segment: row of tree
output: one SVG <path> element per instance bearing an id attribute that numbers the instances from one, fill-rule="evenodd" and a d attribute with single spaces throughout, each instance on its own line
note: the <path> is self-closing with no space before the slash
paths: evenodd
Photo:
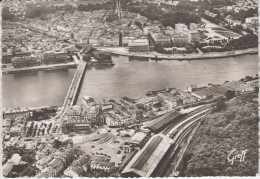
<path id="1" fill-rule="evenodd" d="M 242 22 L 243 23 L 244 23 L 246 18 L 249 17 L 254 17 L 257 13 L 258 15 L 258 8 L 249 8 L 251 9 L 244 10 L 240 10 L 238 13 L 233 11 L 227 11 L 225 14 L 225 16 L 231 15 L 235 20 L 238 20 Z"/>
<path id="2" fill-rule="evenodd" d="M 236 50 L 243 49 L 258 47 L 258 39 L 257 35 L 251 33 L 241 37 L 238 39 L 231 40 L 231 41 L 227 43 L 227 46 L 231 46 L 232 48 Z"/>

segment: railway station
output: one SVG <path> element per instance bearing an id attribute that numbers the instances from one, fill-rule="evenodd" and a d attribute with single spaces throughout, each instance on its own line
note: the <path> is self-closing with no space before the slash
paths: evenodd
<path id="1" fill-rule="evenodd" d="M 163 161 L 166 155 L 173 145 L 172 144 L 173 140 L 166 136 L 162 134 L 157 134 L 153 136 L 152 137 L 144 147 L 142 150 L 138 151 L 134 157 L 132 159 L 126 166 L 122 172 L 121 176 L 124 177 L 148 177 L 153 176 L 154 170 L 155 172 L 158 167 L 160 167 L 160 162 Z"/>
<path id="2" fill-rule="evenodd" d="M 150 132 L 158 133 L 164 128 L 171 123 L 177 122 L 179 118 L 183 115 L 177 111 L 173 111 L 168 113 L 167 113 L 154 120 L 145 127 L 152 131 Z"/>

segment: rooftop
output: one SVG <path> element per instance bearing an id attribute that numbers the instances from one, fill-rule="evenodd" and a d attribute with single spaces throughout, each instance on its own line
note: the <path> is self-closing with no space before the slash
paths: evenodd
<path id="1" fill-rule="evenodd" d="M 168 150 L 171 145 L 172 140 L 169 138 L 161 134 L 157 134 L 159 135 L 154 135 L 144 147 L 143 149 L 138 152 L 128 164 L 124 170 L 123 170 L 122 174 L 128 176 L 129 173 L 133 173 L 138 176 L 145 177 L 150 177 L 154 170 L 155 169 L 162 158 Z"/>
<path id="2" fill-rule="evenodd" d="M 152 130 L 152 131 L 156 131 L 158 130 L 164 126 L 168 124 L 172 121 L 173 121 L 177 118 L 181 116 L 181 114 L 177 111 L 174 111 L 167 113 L 160 117 L 154 120 L 146 126 L 148 128 Z"/>
<path id="3" fill-rule="evenodd" d="M 135 133 L 133 137 L 130 139 L 129 143 L 134 143 L 138 144 L 143 141 L 143 140 L 147 135 L 147 133 L 143 132 L 139 132 Z"/>

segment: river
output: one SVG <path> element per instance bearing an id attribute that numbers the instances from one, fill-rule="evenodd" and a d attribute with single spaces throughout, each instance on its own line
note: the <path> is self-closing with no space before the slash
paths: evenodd
<path id="1" fill-rule="evenodd" d="M 125 96 L 133 98 L 137 98 L 145 95 L 147 91 L 162 89 L 168 87 L 175 87 L 181 89 L 185 89 L 188 85 L 193 84 L 199 86 L 204 86 L 209 83 L 218 84 L 227 81 L 238 80 L 246 76 L 255 76 L 258 72 L 258 55 L 246 55 L 237 57 L 203 60 L 181 61 L 161 61 L 155 62 L 141 61 L 133 60 L 129 61 L 129 57 L 119 56 L 120 57 L 112 56 L 115 66 L 111 68 L 95 69 L 96 68 L 87 69 L 81 89 L 78 102 L 82 97 L 86 95 L 94 97 L 98 101 L 105 97 L 114 98 Z M 62 105 L 69 86 L 74 74 L 75 69 L 67 69 L 69 70 L 47 71 L 34 72 L 17 74 L 3 75 L 3 107 L 16 107 L 18 106 L 27 107 L 47 106 L 52 105 Z"/>

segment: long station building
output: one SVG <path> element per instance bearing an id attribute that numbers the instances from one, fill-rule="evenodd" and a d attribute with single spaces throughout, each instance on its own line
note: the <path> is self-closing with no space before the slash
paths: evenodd
<path id="1" fill-rule="evenodd" d="M 172 141 L 173 143 L 173 140 L 166 136 L 162 134 L 157 134 L 152 136 L 152 137 L 141 150 L 137 152 L 130 162 L 128 163 L 124 169 L 121 174 L 122 177 L 153 177 L 156 173 L 156 172 L 160 167 L 160 163 L 165 160 L 165 157 L 167 157 L 167 154 L 173 146 Z"/>
<path id="2" fill-rule="evenodd" d="M 158 172 L 162 170 L 162 163 L 166 161 L 170 153 L 173 151 L 174 147 L 173 140 L 164 134 L 160 133 L 163 129 L 171 124 L 174 124 L 181 120 L 182 114 L 177 111 L 172 111 L 165 114 L 155 119 L 145 126 L 147 128 L 154 134 L 149 140 L 128 162 L 121 173 L 121 177 L 156 177 Z"/>
<path id="3" fill-rule="evenodd" d="M 163 115 L 156 119 L 155 119 L 150 123 L 146 125 L 146 129 L 147 127 L 152 132 L 157 133 L 159 132 L 164 128 L 169 125 L 169 124 L 178 122 L 178 121 L 183 115 L 177 111 L 173 111 L 168 113 L 167 113 Z"/>

